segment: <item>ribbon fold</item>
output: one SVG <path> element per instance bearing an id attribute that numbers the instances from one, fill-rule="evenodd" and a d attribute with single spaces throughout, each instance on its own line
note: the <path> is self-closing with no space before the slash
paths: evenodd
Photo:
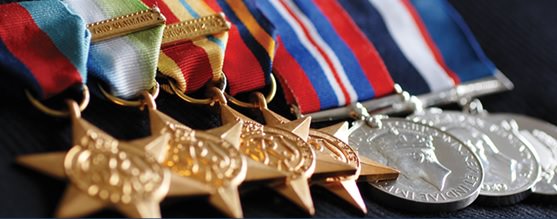
<path id="1" fill-rule="evenodd" d="M 262 0 L 255 3 L 276 28 L 279 35 L 279 45 L 273 66 L 284 88 L 288 103 L 297 104 L 302 113 L 309 113 L 330 108 L 347 105 L 354 102 L 380 97 L 393 91 L 393 82 L 380 56 L 372 45 L 336 1 L 319 0 L 305 1 L 290 1 L 282 0 L 276 1 Z"/>
<path id="2" fill-rule="evenodd" d="M 132 98 L 138 96 L 141 92 L 151 89 L 155 84 L 156 67 L 159 57 L 159 53 L 164 25 L 160 25 L 149 29 L 128 34 L 123 36 L 97 42 L 91 45 L 87 67 L 91 75 L 110 86 L 110 92 L 117 97 L 126 98 Z M 139 0 L 97 0 L 93 1 L 73 0 L 65 0 L 72 10 L 79 14 L 87 23 L 91 23 L 150 9 Z"/>
<path id="3" fill-rule="evenodd" d="M 42 98 L 47 98 L 60 93 L 74 84 L 85 83 L 87 76 L 86 66 L 90 40 L 90 35 L 86 28 L 85 22 L 81 18 L 70 11 L 65 4 L 56 0 L 45 0 L 14 3 L 0 5 L 0 66 L 13 76 L 17 80 L 23 81 L 30 90 Z"/>

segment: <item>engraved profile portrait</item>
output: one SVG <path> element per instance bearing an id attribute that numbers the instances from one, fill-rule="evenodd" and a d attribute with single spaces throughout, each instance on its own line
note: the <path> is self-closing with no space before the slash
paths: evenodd
<path id="1" fill-rule="evenodd" d="M 517 178 L 517 161 L 502 153 L 488 136 L 472 126 L 464 125 L 460 123 L 450 123 L 446 124 L 442 124 L 446 131 L 453 135 L 468 145 L 471 150 L 479 157 L 482 164 L 486 171 L 486 176 L 491 176 L 486 179 L 486 183 L 491 183 L 488 181 L 507 182 L 514 182 Z"/>
<path id="2" fill-rule="evenodd" d="M 450 175 L 451 171 L 438 160 L 436 155 L 432 137 L 426 135 L 414 133 L 400 133 L 396 128 L 390 128 L 387 132 L 374 139 L 379 145 L 377 149 L 379 153 L 383 155 L 387 161 L 386 165 L 393 166 L 401 171 L 402 175 L 415 184 L 424 183 L 432 185 L 440 191 L 443 191 L 447 177 Z"/>

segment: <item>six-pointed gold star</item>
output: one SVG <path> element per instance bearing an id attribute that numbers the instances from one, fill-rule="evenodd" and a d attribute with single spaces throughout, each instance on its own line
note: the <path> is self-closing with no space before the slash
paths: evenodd
<path id="1" fill-rule="evenodd" d="M 305 141 L 309 131 L 310 119 L 301 119 L 285 124 L 280 128 L 276 128 L 264 126 L 245 116 L 236 111 L 225 104 L 220 104 L 222 123 L 227 123 L 237 121 L 242 121 L 243 125 L 240 150 L 250 159 L 274 168 L 288 177 L 285 182 L 279 184 L 271 185 L 270 187 L 288 199 L 311 215 L 315 214 L 315 210 L 309 187 L 308 180 L 315 170 L 315 153 Z"/>
<path id="2" fill-rule="evenodd" d="M 398 177 L 399 172 L 394 169 L 375 162 L 357 155 L 355 151 L 347 145 L 348 131 L 348 123 L 344 122 L 317 130 L 313 129 L 309 131 L 309 141 L 318 145 L 312 145 L 317 152 L 318 164 L 319 167 L 319 160 L 333 160 L 346 166 L 350 166 L 356 171 L 352 172 L 343 172 L 337 168 L 341 165 L 324 166 L 320 171 L 328 171 L 332 173 L 336 173 L 333 177 L 323 178 L 312 178 L 316 184 L 321 186 L 360 210 L 363 213 L 367 213 L 367 208 L 358 188 L 356 182 L 359 176 L 363 179 L 372 181 L 393 180 Z M 268 125 L 273 126 L 282 126 L 290 121 L 266 108 L 262 108 L 261 111 Z M 326 145 L 327 143 L 333 148 L 327 149 Z M 342 153 L 347 153 L 343 158 Z"/>
<path id="3" fill-rule="evenodd" d="M 168 142 L 168 135 L 164 135 L 142 139 L 130 142 L 119 141 L 77 116 L 72 116 L 73 132 L 73 147 L 67 152 L 56 152 L 21 156 L 17 158 L 17 163 L 61 179 L 67 178 L 70 182 L 56 212 L 56 217 L 78 217 L 86 215 L 107 207 L 112 207 L 129 217 L 140 218 L 154 218 L 161 217 L 159 204 L 165 196 L 192 195 L 207 195 L 212 193 L 211 189 L 196 181 L 177 176 L 158 164 L 154 158 L 137 147 L 163 148 Z"/>
<path id="4" fill-rule="evenodd" d="M 153 134 L 170 134 L 171 138 L 168 147 L 163 150 L 167 151 L 167 156 L 159 158 L 159 162 L 180 176 L 198 181 L 209 186 L 213 189 L 214 193 L 210 195 L 209 202 L 226 215 L 230 217 L 240 218 L 243 217 L 242 209 L 238 190 L 238 186 L 245 180 L 247 166 L 246 159 L 239 153 L 240 138 L 242 123 L 240 122 L 226 124 L 218 128 L 206 131 L 206 132 L 191 129 L 162 113 L 154 109 L 150 109 L 151 130 Z M 152 151 L 158 153 L 156 149 L 146 148 L 148 151 Z M 262 165 L 257 164 L 258 168 Z M 280 177 L 284 177 L 281 173 Z"/>

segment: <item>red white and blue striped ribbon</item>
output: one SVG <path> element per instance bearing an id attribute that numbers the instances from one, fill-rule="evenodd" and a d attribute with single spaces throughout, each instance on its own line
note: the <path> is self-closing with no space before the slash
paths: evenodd
<path id="1" fill-rule="evenodd" d="M 343 7 L 366 35 L 374 44 L 385 61 L 393 79 L 406 90 L 416 95 L 448 89 L 462 83 L 492 76 L 496 71 L 495 67 L 482 51 L 479 45 L 461 17 L 451 5 L 445 0 L 393 0 L 389 1 L 375 0 L 358 1 L 344 0 L 338 0 Z"/>
<path id="2" fill-rule="evenodd" d="M 407 59 L 411 62 L 421 75 L 426 82 L 431 92 L 449 89 L 459 83 L 459 80 L 455 73 L 447 67 L 439 50 L 429 35 L 419 16 L 413 8 L 408 0 L 393 0 L 389 1 L 377 0 L 368 0 L 374 6 L 380 14 L 390 34 Z"/>
<path id="3" fill-rule="evenodd" d="M 337 0 L 369 40 L 373 43 L 388 69 L 390 74 L 394 81 L 403 86 L 405 90 L 413 94 L 422 94 L 430 92 L 429 86 L 420 73 L 406 57 L 391 35 L 381 15 L 373 5 L 367 0 L 356 1 L 350 0 Z"/>
<path id="4" fill-rule="evenodd" d="M 0 5 L 0 66 L 19 80 L 24 81 L 32 92 L 43 98 L 47 98 L 57 94 L 76 84 L 85 83 L 87 56 L 90 40 L 90 35 L 83 20 L 78 16 L 72 13 L 62 2 L 55 0 L 47 0 L 43 1 L 33 1 Z"/>
<path id="5" fill-rule="evenodd" d="M 488 77 L 494 75 L 497 70 L 492 62 L 486 56 L 466 24 L 462 18 L 454 8 L 445 0 L 412 0 L 411 3 L 418 13 L 430 34 L 433 40 L 440 50 L 448 66 L 453 69 L 462 83 Z"/>
<path id="6" fill-rule="evenodd" d="M 279 35 L 279 45 L 273 66 L 285 89 L 287 100 L 291 103 L 298 105 L 301 113 L 309 113 L 345 105 L 358 101 L 363 101 L 382 96 L 393 91 L 393 82 L 386 68 L 374 47 L 359 30 L 340 5 L 336 1 L 322 0 L 302 0 L 298 1 L 282 0 L 275 1 L 267 0 L 257 1 L 258 7 L 275 26 Z"/>

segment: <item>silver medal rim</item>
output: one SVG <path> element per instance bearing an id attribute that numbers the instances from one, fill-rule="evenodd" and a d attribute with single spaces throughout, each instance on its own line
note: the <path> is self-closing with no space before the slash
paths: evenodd
<path id="1" fill-rule="evenodd" d="M 510 192 L 501 193 L 485 192 L 480 191 L 480 196 L 486 198 L 491 198 L 495 199 L 508 198 L 514 200 L 513 203 L 519 202 L 528 196 L 526 195 L 531 192 L 531 188 L 536 184 L 541 173 L 541 167 L 535 151 L 530 144 L 526 141 L 520 135 L 516 135 L 516 136 L 523 146 L 529 150 L 532 155 L 537 167 L 533 174 L 536 175 L 535 180 L 531 180 L 526 184 L 521 187 Z M 492 114 L 486 115 L 473 115 L 458 111 L 446 110 L 433 111 L 433 109 L 428 110 L 424 110 L 421 114 L 412 114 L 406 118 L 413 119 L 417 119 L 426 123 L 427 119 L 419 118 L 422 114 L 439 114 L 446 113 L 455 114 L 459 114 L 476 118 L 476 119 L 480 119 L 489 123 L 494 123 L 491 119 L 487 118 Z M 515 200 L 513 196 L 519 196 L 524 198 L 519 200 Z M 493 133 L 483 133 L 487 135 Z M 514 134 L 513 132 L 509 134 Z M 431 124 L 429 125 L 436 126 Z"/>
<path id="2" fill-rule="evenodd" d="M 384 201 L 392 206 L 392 207 L 402 209 L 406 211 L 423 212 L 456 211 L 465 208 L 474 202 L 479 197 L 481 186 L 484 180 L 484 169 L 477 155 L 471 151 L 467 146 L 462 148 L 466 148 L 479 165 L 480 175 L 480 179 L 478 184 L 472 192 L 458 200 L 433 202 L 417 201 L 404 198 L 394 195 L 381 189 L 373 183 L 369 181 L 374 198 Z M 450 136 L 454 141 L 459 143 L 464 146 L 467 145 L 454 136 L 434 126 L 425 123 L 413 121 L 405 118 L 394 118 L 389 118 L 381 119 L 381 121 L 397 121 L 418 124 L 435 130 Z M 361 127 L 367 125 L 365 121 L 357 120 L 348 131 L 348 136 Z"/>

